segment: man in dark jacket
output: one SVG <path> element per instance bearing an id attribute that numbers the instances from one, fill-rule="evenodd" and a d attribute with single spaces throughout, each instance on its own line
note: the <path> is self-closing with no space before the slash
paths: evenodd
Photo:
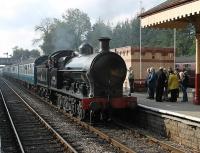
<path id="1" fill-rule="evenodd" d="M 189 82 L 189 76 L 187 75 L 187 71 L 185 71 L 184 70 L 183 75 L 180 79 L 181 79 L 180 84 L 181 82 L 181 87 L 183 94 L 183 98 L 181 102 L 187 102 L 188 101 L 187 90 Z"/>
<path id="2" fill-rule="evenodd" d="M 166 82 L 166 78 L 167 80 L 165 73 L 164 74 L 163 69 L 164 68 L 160 67 L 156 74 L 157 78 L 156 85 L 156 101 L 158 102 L 162 102 L 162 98 L 165 84 Z"/>

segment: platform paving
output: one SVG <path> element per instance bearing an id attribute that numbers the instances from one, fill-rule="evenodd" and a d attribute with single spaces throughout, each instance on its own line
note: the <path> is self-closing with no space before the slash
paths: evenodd
<path id="1" fill-rule="evenodd" d="M 192 91 L 193 90 L 189 89 L 188 98 L 189 98 L 189 102 L 181 102 L 182 97 L 182 93 L 180 91 L 179 97 L 177 101 L 178 102 L 165 102 L 167 101 L 161 102 L 156 102 L 155 100 L 151 100 L 146 98 L 147 97 L 147 93 L 142 93 L 136 92 L 132 94 L 132 96 L 136 96 L 138 100 L 138 105 L 144 107 L 151 109 L 152 109 L 159 112 L 163 112 L 167 114 L 170 114 L 181 117 L 186 118 L 200 122 L 200 105 L 194 105 L 192 102 L 193 96 Z"/>

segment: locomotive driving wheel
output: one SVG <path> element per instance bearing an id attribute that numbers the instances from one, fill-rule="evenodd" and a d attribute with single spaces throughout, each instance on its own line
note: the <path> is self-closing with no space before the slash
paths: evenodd
<path id="1" fill-rule="evenodd" d="M 86 115 L 85 116 L 86 112 L 86 111 L 82 109 L 82 105 L 83 104 L 79 103 L 77 109 L 78 118 L 81 120 L 84 120 Z"/>

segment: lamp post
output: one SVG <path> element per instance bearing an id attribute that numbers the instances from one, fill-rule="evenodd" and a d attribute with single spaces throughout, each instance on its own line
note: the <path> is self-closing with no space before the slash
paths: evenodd
<path id="1" fill-rule="evenodd" d="M 138 39 L 140 39 L 139 43 L 140 51 L 140 57 L 139 55 L 140 59 L 140 85 L 142 82 L 141 83 L 142 75 L 142 31 L 141 22 L 141 18 L 140 16 L 139 23 L 140 21 L 139 26 L 140 26 L 139 30 L 139 34 L 140 38 Z M 140 15 L 142 12 L 142 1 L 140 1 Z"/>
<path id="2" fill-rule="evenodd" d="M 174 28 L 174 71 L 176 68 L 176 28 Z"/>

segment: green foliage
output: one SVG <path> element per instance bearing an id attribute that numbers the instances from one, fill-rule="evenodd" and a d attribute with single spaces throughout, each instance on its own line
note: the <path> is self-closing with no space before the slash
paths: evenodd
<path id="1" fill-rule="evenodd" d="M 82 12 L 78 9 L 68 9 L 63 16 L 64 22 L 68 25 L 69 29 L 71 32 L 74 42 L 72 47 L 74 48 L 72 49 L 78 49 L 78 48 L 82 42 L 82 41 L 85 37 L 85 36 L 91 28 L 91 24 L 90 19 L 86 13 Z"/>
<path id="2" fill-rule="evenodd" d="M 140 33 L 140 23 L 138 18 L 134 18 L 134 19 L 120 23 L 119 23 L 114 27 L 113 31 L 111 47 L 113 48 L 125 46 L 129 45 L 137 47 L 139 47 Z M 142 29 L 142 35 L 141 33 L 142 41 L 142 47 L 174 47 L 174 31 L 170 29 L 162 29 L 144 28 L 146 29 Z M 185 29 L 177 30 L 176 35 L 176 41 L 177 53 L 176 51 L 177 56 L 194 55 L 195 53 L 195 44 L 194 39 L 195 41 L 194 31 L 194 27 L 190 25 Z"/>
<path id="3" fill-rule="evenodd" d="M 90 42 L 90 43 L 93 47 L 96 51 L 97 50 L 99 46 L 99 41 L 97 40 L 101 37 L 112 37 L 112 30 L 110 26 L 108 25 L 110 24 L 106 24 L 102 21 L 104 20 L 99 19 L 92 27 L 92 30 L 88 32 L 87 37 L 87 41 Z"/>
<path id="4" fill-rule="evenodd" d="M 35 49 L 31 50 L 20 48 L 16 46 L 16 47 L 13 48 L 13 54 L 12 58 L 18 59 L 19 60 L 24 59 L 22 60 L 30 58 L 33 57 L 31 58 L 36 58 L 40 56 L 40 55 L 39 51 Z"/>
<path id="5" fill-rule="evenodd" d="M 35 26 L 35 30 L 36 32 L 40 32 L 40 34 L 41 34 L 39 39 L 35 39 L 33 43 L 35 44 L 38 43 L 42 42 L 43 43 L 39 45 L 41 49 L 42 49 L 44 54 L 48 54 L 52 52 L 53 49 L 54 51 L 54 46 L 52 44 L 52 36 L 51 32 L 52 30 L 55 26 L 54 22 L 58 21 L 55 18 L 54 20 L 49 18 L 46 18 L 41 21 L 40 25 Z"/>
<path id="6" fill-rule="evenodd" d="M 71 31 L 72 36 L 74 40 L 74 45 L 72 47 L 76 49 L 79 47 L 82 41 L 85 37 L 86 33 L 88 33 L 91 28 L 91 24 L 90 19 L 86 13 L 82 12 L 78 9 L 68 9 L 62 17 L 63 17 L 64 21 L 68 26 Z"/>
<path id="7" fill-rule="evenodd" d="M 187 28 L 183 29 L 177 31 L 177 54 L 178 56 L 193 55 L 195 52 L 195 31 L 193 26 L 191 25 L 190 24 Z"/>
<path id="8" fill-rule="evenodd" d="M 50 54 L 55 51 L 65 49 L 77 49 L 80 45 L 88 32 L 91 28 L 91 26 L 90 19 L 86 13 L 82 12 L 78 9 L 68 9 L 62 17 L 62 20 L 54 19 L 50 19 L 48 18 L 43 20 L 40 25 L 39 25 L 35 27 L 35 31 L 39 31 L 41 33 L 41 37 L 35 41 L 37 43 L 42 41 L 42 43 L 39 47 L 43 50 L 44 54 Z"/>

